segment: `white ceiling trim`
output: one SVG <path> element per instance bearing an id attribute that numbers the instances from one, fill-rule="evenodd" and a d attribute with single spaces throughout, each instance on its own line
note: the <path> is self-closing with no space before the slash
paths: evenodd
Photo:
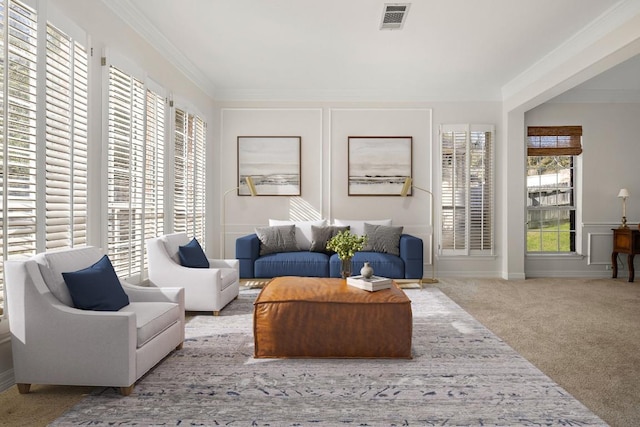
<path id="1" fill-rule="evenodd" d="M 174 45 L 128 0 L 102 0 L 105 5 L 109 8 L 127 24 L 150 44 L 182 73 L 197 86 L 212 98 L 214 98 L 215 88 L 209 78 L 203 73 Z"/>
<path id="2" fill-rule="evenodd" d="M 514 96 L 535 82 L 546 77 L 556 69 L 566 63 L 568 59 L 573 58 L 620 27 L 640 13 L 640 0 L 623 0 L 608 10 L 565 42 L 535 63 L 522 73 L 503 86 L 502 91 L 502 99 L 506 100 Z"/>

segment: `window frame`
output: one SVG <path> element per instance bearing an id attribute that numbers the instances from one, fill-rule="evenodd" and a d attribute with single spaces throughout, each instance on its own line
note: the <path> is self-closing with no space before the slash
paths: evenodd
<path id="1" fill-rule="evenodd" d="M 529 181 L 529 158 L 534 157 L 568 157 L 570 173 L 568 187 L 571 191 L 569 196 L 570 204 L 567 208 L 556 205 L 537 208 L 529 205 L 530 193 L 530 187 L 528 182 L 525 186 L 526 213 L 525 232 L 525 256 L 572 256 L 581 254 L 582 235 L 578 225 L 581 221 L 581 197 L 580 188 L 582 156 L 582 126 L 527 126 L 527 144 L 525 176 L 525 181 Z M 569 210 L 569 251 L 529 251 L 530 219 L 530 212 L 558 212 Z M 557 248 L 560 249 L 560 236 L 562 232 L 558 222 L 557 235 Z M 542 238 L 546 232 L 540 231 L 540 248 L 542 248 Z M 556 184 L 556 204 L 558 191 L 562 187 Z M 560 172 L 556 172 L 556 178 Z"/>
<path id="2" fill-rule="evenodd" d="M 438 251 L 440 256 L 495 256 L 495 147 L 496 141 L 495 126 L 488 124 L 442 124 L 440 128 L 439 136 L 440 162 L 440 194 L 438 205 L 440 219 Z M 445 138 L 445 133 L 464 134 L 464 152 L 459 154 L 464 157 L 464 170 L 459 173 L 455 165 L 459 163 L 455 161 L 457 154 L 454 148 L 453 163 L 446 162 L 447 154 L 444 146 Z M 490 135 L 489 141 L 485 141 L 489 148 L 484 148 L 482 168 L 476 168 L 476 173 L 471 173 L 471 157 L 474 152 L 471 148 L 473 133 L 484 133 Z M 478 184 L 472 184 L 473 176 L 483 176 L 479 187 L 485 187 L 481 192 L 482 198 L 480 220 L 481 224 L 478 229 L 476 217 L 472 213 L 477 213 L 477 209 L 473 209 L 472 202 L 472 189 L 478 188 Z M 448 185 L 445 176 L 447 172 L 445 163 L 451 163 L 451 180 L 465 180 L 462 186 L 455 184 Z M 465 211 L 457 216 L 464 219 L 460 223 L 463 228 L 456 226 L 456 209 Z M 446 233 L 452 234 L 452 246 L 445 247 Z M 477 244 L 473 236 L 480 235 L 480 248 L 474 248 Z M 447 209 L 453 210 L 451 221 L 447 221 Z M 448 195 L 452 203 L 455 198 L 455 203 L 444 204 Z M 456 245 L 456 233 L 463 234 Z M 462 196 L 454 193 L 464 191 Z M 489 216 L 488 220 L 484 219 Z"/>

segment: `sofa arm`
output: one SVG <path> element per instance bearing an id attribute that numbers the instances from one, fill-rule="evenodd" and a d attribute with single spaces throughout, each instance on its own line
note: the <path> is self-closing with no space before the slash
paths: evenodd
<path id="1" fill-rule="evenodd" d="M 423 240 L 417 237 L 407 234 L 402 234 L 400 238 L 399 247 L 400 257 L 403 261 L 405 265 L 405 279 L 422 279 L 424 266 L 423 261 Z"/>
<path id="2" fill-rule="evenodd" d="M 239 261 L 240 265 L 240 278 L 254 278 L 254 262 L 258 259 L 260 251 L 260 241 L 255 233 L 245 236 L 236 239 L 236 257 Z"/>
<path id="3" fill-rule="evenodd" d="M 180 287 L 155 287 L 134 285 L 125 281 L 121 280 L 121 282 L 123 289 L 130 299 L 131 302 L 170 302 L 179 304 L 184 309 L 184 289 Z"/>

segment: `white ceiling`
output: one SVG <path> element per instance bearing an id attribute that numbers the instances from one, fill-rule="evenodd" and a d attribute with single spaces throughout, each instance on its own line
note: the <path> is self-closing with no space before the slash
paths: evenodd
<path id="1" fill-rule="evenodd" d="M 503 87 L 568 41 L 588 32 L 592 23 L 602 21 L 622 2 L 615 0 L 412 0 L 403 30 L 388 31 L 378 30 L 385 1 L 375 0 L 103 0 L 109 6 L 217 100 L 439 100 L 454 101 L 501 100 Z"/>

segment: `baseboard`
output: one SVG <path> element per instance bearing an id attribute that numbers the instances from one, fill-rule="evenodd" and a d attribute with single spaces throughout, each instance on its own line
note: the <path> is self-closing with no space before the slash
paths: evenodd
<path id="1" fill-rule="evenodd" d="M 0 374 L 0 392 L 2 392 L 8 389 L 14 385 L 15 384 L 14 373 L 13 368 L 10 369 L 1 373 Z"/>

